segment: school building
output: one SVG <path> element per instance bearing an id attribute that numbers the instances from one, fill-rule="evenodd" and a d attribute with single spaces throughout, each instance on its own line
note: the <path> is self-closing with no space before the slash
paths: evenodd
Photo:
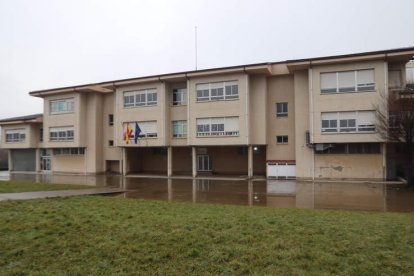
<path id="1" fill-rule="evenodd" d="M 8 150 L 9 170 L 15 172 L 36 172 L 94 174 L 113 172 L 125 175 L 206 176 L 233 176 L 311 179 L 386 179 L 393 171 L 387 156 L 386 144 L 376 129 L 376 108 L 387 95 L 407 85 L 406 65 L 414 57 L 414 47 L 373 52 L 245 65 L 141 77 L 29 92 L 31 96 L 43 98 L 44 113 L 0 120 L 2 138 L 0 147 Z"/>

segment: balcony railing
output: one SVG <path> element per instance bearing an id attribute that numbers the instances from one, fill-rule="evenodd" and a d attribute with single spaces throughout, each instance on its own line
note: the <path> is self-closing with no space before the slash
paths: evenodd
<path id="1" fill-rule="evenodd" d="M 197 137 L 216 137 L 235 136 L 239 136 L 239 131 L 213 131 L 211 132 L 197 132 Z"/>

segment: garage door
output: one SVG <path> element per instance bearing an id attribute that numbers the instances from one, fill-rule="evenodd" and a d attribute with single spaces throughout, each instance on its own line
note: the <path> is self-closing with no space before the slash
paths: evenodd
<path id="1" fill-rule="evenodd" d="M 275 178 L 292 179 L 296 177 L 296 164 L 291 162 L 268 162 L 267 165 L 267 177 L 271 178 Z"/>
<path id="2" fill-rule="evenodd" d="M 21 149 L 17 150 L 12 150 L 12 157 L 13 171 L 35 171 L 36 169 L 36 151 L 33 149 Z"/>

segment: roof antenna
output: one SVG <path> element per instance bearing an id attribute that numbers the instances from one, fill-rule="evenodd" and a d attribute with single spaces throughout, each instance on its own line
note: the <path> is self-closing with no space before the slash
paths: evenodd
<path id="1" fill-rule="evenodd" d="M 195 26 L 195 70 L 197 70 L 197 26 Z"/>

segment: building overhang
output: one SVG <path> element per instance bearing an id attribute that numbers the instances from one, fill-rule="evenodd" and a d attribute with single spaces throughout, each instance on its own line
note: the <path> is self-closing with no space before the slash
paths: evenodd
<path id="1" fill-rule="evenodd" d="M 32 115 L 18 117 L 8 118 L 0 120 L 0 126 L 5 125 L 27 124 L 42 124 L 43 122 L 43 115 L 41 114 L 36 114 Z"/>
<path id="2" fill-rule="evenodd" d="M 307 59 L 286 61 L 287 67 L 291 73 L 295 71 L 308 69 L 314 66 L 324 65 L 341 64 L 357 62 L 373 61 L 380 60 L 388 62 L 407 62 L 413 58 L 414 54 L 414 48 L 407 48 L 401 49 L 374 52 L 346 55 L 326 57 Z"/>

